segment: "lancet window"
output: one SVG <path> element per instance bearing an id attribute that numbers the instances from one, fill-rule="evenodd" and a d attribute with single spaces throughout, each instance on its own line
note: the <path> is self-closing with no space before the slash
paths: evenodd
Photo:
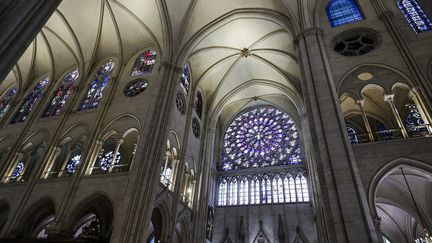
<path id="1" fill-rule="evenodd" d="M 416 0 L 397 0 L 397 4 L 399 8 L 404 15 L 408 22 L 412 28 L 416 33 L 427 32 L 431 30 L 432 28 L 432 24 L 430 20 Z"/>
<path id="2" fill-rule="evenodd" d="M 363 20 L 363 16 L 357 3 L 356 0 L 332 0 L 326 5 L 326 10 L 328 18 L 332 27 L 335 27 Z"/>
<path id="3" fill-rule="evenodd" d="M 115 65 L 114 61 L 110 60 L 100 67 L 96 73 L 96 76 L 90 84 L 89 84 L 87 92 L 85 96 L 80 105 L 79 110 L 86 110 L 90 109 L 97 108 L 103 96 L 104 89 L 105 89 L 111 79 L 111 73 L 114 69 Z"/>
<path id="4" fill-rule="evenodd" d="M 145 52 L 138 56 L 132 68 L 131 75 L 132 76 L 145 75 L 143 74 L 151 73 L 154 66 L 156 62 L 157 52 L 152 50 Z"/>
<path id="5" fill-rule="evenodd" d="M 72 71 L 63 78 L 62 85 L 59 87 L 57 89 L 54 93 L 54 95 L 50 102 L 49 106 L 48 106 L 43 114 L 43 117 L 55 116 L 59 115 L 68 100 L 72 94 L 75 83 L 79 76 L 79 72 L 78 69 L 75 69 Z"/>
<path id="6" fill-rule="evenodd" d="M 9 110 L 14 99 L 17 93 L 17 89 L 15 86 L 7 90 L 7 91 L 4 95 L 0 101 L 0 118 L 3 118 Z"/>
<path id="7" fill-rule="evenodd" d="M 22 103 L 19 109 L 12 120 L 11 123 L 15 123 L 24 122 L 31 112 L 35 106 L 38 100 L 42 97 L 42 93 L 45 88 L 48 84 L 50 79 L 46 78 L 37 83 L 34 88 L 32 92 L 30 93 L 24 98 Z"/>
<path id="8" fill-rule="evenodd" d="M 218 197 L 217 202 L 219 206 L 301 202 L 309 202 L 309 196 L 307 174 L 303 164 L 299 134 L 294 120 L 286 113 L 274 107 L 264 106 L 244 111 L 235 117 L 228 126 L 223 137 L 221 161 L 219 169 L 218 184 Z M 260 168 L 259 172 L 254 168 Z"/>
<path id="9" fill-rule="evenodd" d="M 180 82 L 181 86 L 185 92 L 187 94 L 188 94 L 190 86 L 190 70 L 188 65 L 185 65 L 183 68 L 182 77 L 181 75 Z"/>

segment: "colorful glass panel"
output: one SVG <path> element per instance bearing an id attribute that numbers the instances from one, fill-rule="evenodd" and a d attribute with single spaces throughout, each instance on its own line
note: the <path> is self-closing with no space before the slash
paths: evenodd
<path id="1" fill-rule="evenodd" d="M 362 14 L 355 0 L 331 0 L 328 4 L 326 8 L 327 15 L 329 20 L 332 27 L 335 27 L 363 20 Z"/>
<path id="2" fill-rule="evenodd" d="M 75 171 L 77 167 L 81 160 L 81 154 L 76 154 L 78 155 L 73 156 L 68 162 L 66 166 L 66 173 L 71 174 L 73 174 Z"/>
<path id="3" fill-rule="evenodd" d="M 46 109 L 42 117 L 55 116 L 59 115 L 64 106 L 71 95 L 72 94 L 75 81 L 78 79 L 79 75 L 78 69 L 75 69 L 64 77 L 62 85 L 55 91 L 54 96 L 51 100 L 50 104 L 49 105 Z"/>
<path id="4" fill-rule="evenodd" d="M 244 112 L 236 117 L 227 128 L 223 140 L 222 163 L 222 170 L 226 171 L 236 169 L 281 165 L 298 164 L 302 163 L 299 136 L 295 122 L 288 114 L 272 107 L 260 107 Z"/>
<path id="5" fill-rule="evenodd" d="M 39 99 L 41 98 L 43 90 L 47 86 L 49 82 L 49 78 L 45 78 L 37 83 L 34 88 L 32 92 L 25 97 L 19 109 L 16 113 L 14 117 L 11 122 L 11 124 L 25 121 L 36 104 Z"/>
<path id="6" fill-rule="evenodd" d="M 10 108 L 11 104 L 17 93 L 17 88 L 12 86 L 2 98 L 0 101 L 0 118 L 4 117 L 7 112 Z"/>
<path id="7" fill-rule="evenodd" d="M 104 153 L 102 149 L 101 155 L 99 157 L 99 168 L 103 171 L 108 171 L 111 166 L 118 164 L 121 158 L 120 152 L 117 152 L 115 159 L 114 158 L 114 151 L 109 151 L 105 153 Z"/>
<path id="8" fill-rule="evenodd" d="M 354 144 L 359 143 L 356 131 L 351 127 L 347 127 L 347 130 L 349 138 L 351 144 Z"/>
<path id="9" fill-rule="evenodd" d="M 188 65 L 185 65 L 183 68 L 183 72 L 181 77 L 180 80 L 181 86 L 185 92 L 187 94 L 188 94 L 190 85 L 190 70 Z"/>
<path id="10" fill-rule="evenodd" d="M 127 85 L 124 90 L 124 94 L 129 97 L 133 97 L 141 93 L 147 88 L 148 84 L 148 83 L 146 80 L 142 79 L 136 79 L 127 84 Z"/>
<path id="11" fill-rule="evenodd" d="M 416 0 L 398 0 L 397 4 L 399 8 L 404 15 L 407 20 L 412 28 L 416 33 L 427 32 L 431 30 L 432 28 L 432 23 L 431 23 L 429 18 L 428 17 L 424 12 Z"/>
<path id="12" fill-rule="evenodd" d="M 147 51 L 138 56 L 134 64 L 131 72 L 131 76 L 136 76 L 151 73 L 154 66 L 156 62 L 157 52 L 152 50 L 151 51 Z"/>
<path id="13" fill-rule="evenodd" d="M 97 108 L 99 103 L 103 96 L 103 92 L 109 81 L 110 81 L 111 77 L 110 75 L 116 64 L 111 60 L 101 66 L 98 71 L 95 78 L 89 85 L 86 95 L 80 105 L 79 110 L 85 110 L 90 109 Z"/>
<path id="14" fill-rule="evenodd" d="M 18 163 L 11 175 L 11 179 L 14 180 L 15 180 L 20 176 L 22 175 L 24 168 L 24 164 L 22 161 Z"/>

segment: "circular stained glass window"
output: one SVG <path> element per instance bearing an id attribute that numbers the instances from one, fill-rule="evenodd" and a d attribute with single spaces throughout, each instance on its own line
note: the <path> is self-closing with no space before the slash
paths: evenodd
<path id="1" fill-rule="evenodd" d="M 197 118 L 193 118 L 192 123 L 192 127 L 193 133 L 197 139 L 198 137 L 199 139 L 200 133 L 200 124 L 198 119 Z"/>
<path id="2" fill-rule="evenodd" d="M 124 90 L 124 94 L 129 97 L 133 97 L 141 93 L 147 88 L 148 84 L 148 82 L 144 79 L 135 79 L 127 84 Z"/>
<path id="3" fill-rule="evenodd" d="M 178 110 L 179 110 L 181 114 L 184 114 L 185 112 L 185 99 L 182 93 L 181 92 L 177 92 L 176 101 L 176 106 Z"/>
<path id="4" fill-rule="evenodd" d="M 302 163 L 299 136 L 295 122 L 289 115 L 282 111 L 273 107 L 259 107 L 244 112 L 237 116 L 229 125 L 226 130 L 223 138 L 222 161 L 222 170 L 229 170 L 247 168 L 281 165 L 297 164 Z"/>

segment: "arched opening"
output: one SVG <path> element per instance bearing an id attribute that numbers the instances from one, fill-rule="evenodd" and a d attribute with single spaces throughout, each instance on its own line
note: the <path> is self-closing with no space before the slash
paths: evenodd
<path id="1" fill-rule="evenodd" d="M 383 238 L 389 242 L 423 242 L 419 240 L 425 236 L 425 232 L 430 233 L 432 223 L 431 219 L 432 211 L 429 196 L 432 191 L 432 173 L 411 165 L 406 165 L 402 164 L 389 170 L 381 179 L 376 188 L 375 195 L 375 205 L 376 212 L 380 220 L 380 228 Z"/>
<path id="2" fill-rule="evenodd" d="M 98 194 L 93 196 L 89 197 L 82 202 L 81 206 L 77 209 L 71 218 L 72 219 L 71 224 L 71 230 L 75 238 L 77 239 L 98 240 L 98 242 L 109 242 L 111 235 L 112 231 L 113 213 L 113 207 L 111 202 L 109 198 L 100 194 Z"/>
<path id="3" fill-rule="evenodd" d="M 165 226 L 163 222 L 163 216 L 161 211 L 157 208 L 156 207 L 153 211 L 149 228 L 149 232 L 148 243 L 157 243 L 161 242 L 162 238 L 163 230 Z"/>
<path id="4" fill-rule="evenodd" d="M 46 239 L 48 236 L 46 232 L 47 226 L 54 221 L 55 213 L 55 205 L 52 199 L 48 198 L 43 198 L 38 201 L 28 208 L 23 215 L 23 218 L 19 221 L 21 222 L 18 227 L 18 238 L 31 238 Z"/>

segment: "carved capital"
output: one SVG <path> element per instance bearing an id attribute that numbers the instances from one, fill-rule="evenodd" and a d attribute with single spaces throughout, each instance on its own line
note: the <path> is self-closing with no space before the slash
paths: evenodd
<path id="1" fill-rule="evenodd" d="M 394 94 L 385 94 L 384 96 L 384 100 L 387 102 L 393 102 L 394 96 Z"/>
<path id="2" fill-rule="evenodd" d="M 362 107 L 364 106 L 364 101 L 365 103 L 364 99 L 359 99 L 355 101 L 356 104 Z"/>

